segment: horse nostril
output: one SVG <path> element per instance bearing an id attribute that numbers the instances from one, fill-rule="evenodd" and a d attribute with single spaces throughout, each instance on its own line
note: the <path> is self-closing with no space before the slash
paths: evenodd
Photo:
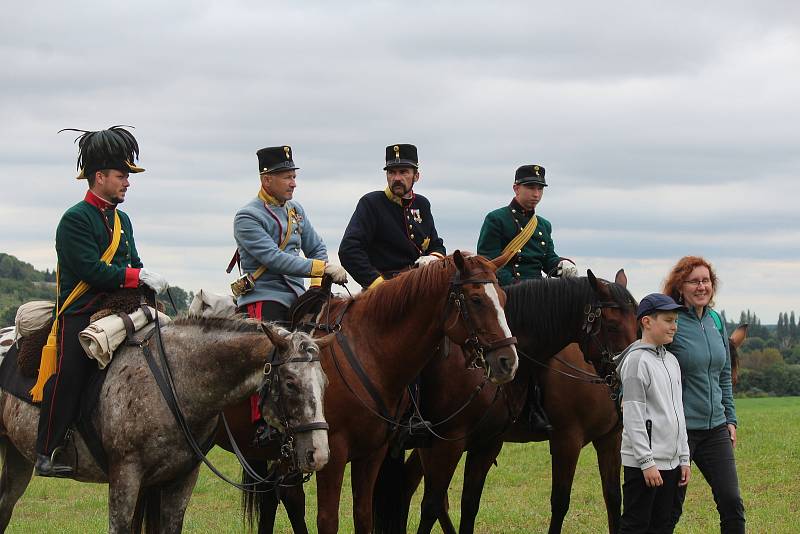
<path id="1" fill-rule="evenodd" d="M 310 450 L 306 452 L 306 459 L 309 466 L 313 466 L 315 463 L 314 454 L 314 450 Z"/>

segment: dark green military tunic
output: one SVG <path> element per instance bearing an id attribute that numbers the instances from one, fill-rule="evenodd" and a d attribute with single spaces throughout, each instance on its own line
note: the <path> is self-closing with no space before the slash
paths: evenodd
<path id="1" fill-rule="evenodd" d="M 119 246 L 109 266 L 100 259 L 112 240 L 115 207 L 88 191 L 85 199 L 67 210 L 60 220 L 56 234 L 56 248 L 58 259 L 60 288 L 59 303 L 63 303 L 74 288 L 80 281 L 86 282 L 91 288 L 67 309 L 64 313 L 79 313 L 94 301 L 98 295 L 124 287 L 137 287 L 139 282 L 139 271 L 142 266 L 135 244 L 131 222 L 127 214 L 119 211 L 120 222 L 122 226 Z"/>
<path id="2" fill-rule="evenodd" d="M 542 272 L 547 273 L 554 269 L 562 258 L 557 255 L 554 248 L 551 222 L 538 215 L 538 224 L 533 235 L 525 245 L 496 275 L 501 285 L 507 285 L 520 280 L 542 277 Z M 526 211 L 513 199 L 508 206 L 497 209 L 487 214 L 480 232 L 477 248 L 479 254 L 491 259 L 499 257 L 505 247 L 527 224 L 535 213 Z"/>

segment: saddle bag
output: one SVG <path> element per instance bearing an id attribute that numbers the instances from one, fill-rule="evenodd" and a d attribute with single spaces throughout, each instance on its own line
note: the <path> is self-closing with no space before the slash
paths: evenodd
<path id="1" fill-rule="evenodd" d="M 50 301 L 43 301 L 39 300 L 27 302 L 19 306 L 15 318 L 15 326 L 16 334 L 15 341 L 21 337 L 25 337 L 39 330 L 48 324 L 52 320 L 55 307 L 55 303 Z"/>
<path id="2" fill-rule="evenodd" d="M 132 324 L 132 332 L 129 332 L 130 327 L 126 327 L 126 320 L 118 314 L 109 315 L 91 323 L 87 328 L 80 332 L 79 339 L 81 345 L 88 356 L 96 360 L 100 369 L 104 368 L 110 363 L 114 352 L 125 340 L 129 334 L 139 330 L 148 324 L 157 312 L 160 325 L 168 324 L 171 320 L 168 316 L 148 306 L 149 314 L 141 308 L 127 316 Z"/>

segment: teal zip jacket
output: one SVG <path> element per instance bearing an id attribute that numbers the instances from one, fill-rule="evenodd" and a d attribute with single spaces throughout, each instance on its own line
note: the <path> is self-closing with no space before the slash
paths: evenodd
<path id="1" fill-rule="evenodd" d="M 714 428 L 726 423 L 737 425 L 732 389 L 731 367 L 727 333 L 724 326 L 722 336 L 706 307 L 700 320 L 693 310 L 682 309 L 678 311 L 678 328 L 672 344 L 667 347 L 676 357 L 680 365 L 683 381 L 683 399 L 687 430 L 702 430 Z"/>

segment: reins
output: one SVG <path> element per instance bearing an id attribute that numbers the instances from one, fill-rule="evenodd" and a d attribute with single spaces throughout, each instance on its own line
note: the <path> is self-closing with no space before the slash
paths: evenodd
<path id="1" fill-rule="evenodd" d="M 149 367 L 166 403 L 196 458 L 206 465 L 214 474 L 227 483 L 242 491 L 254 493 L 273 491 L 276 487 L 283 486 L 286 479 L 297 475 L 299 471 L 294 453 L 292 431 L 297 432 L 320 429 L 327 430 L 329 426 L 324 422 L 314 422 L 293 428 L 288 425 L 288 419 L 284 417 L 288 433 L 282 437 L 284 441 L 281 445 L 281 458 L 290 458 L 294 461 L 286 474 L 275 478 L 280 462 L 276 462 L 276 467 L 263 478 L 249 465 L 234 439 L 224 415 L 221 417 L 234 453 L 245 471 L 255 480 L 251 483 L 239 483 L 230 479 L 216 468 L 205 454 L 212 446 L 201 447 L 195 439 L 179 405 L 172 371 L 166 357 L 158 314 L 155 314 L 154 321 L 155 326 L 153 330 L 156 338 L 156 350 L 162 370 L 156 362 L 149 345 L 150 336 L 139 343 Z M 292 358 L 279 362 L 266 362 L 264 370 L 265 376 L 270 375 L 272 368 L 286 363 L 302 361 L 307 362 L 319 361 L 319 357 L 313 358 Z M 310 477 L 310 473 L 301 477 L 298 483 L 306 482 Z M 213 445 L 213 432 L 208 445 Z M 264 485 L 263 489 L 255 489 L 259 485 Z M 271 354 L 273 358 L 277 351 L 273 350 Z"/>

